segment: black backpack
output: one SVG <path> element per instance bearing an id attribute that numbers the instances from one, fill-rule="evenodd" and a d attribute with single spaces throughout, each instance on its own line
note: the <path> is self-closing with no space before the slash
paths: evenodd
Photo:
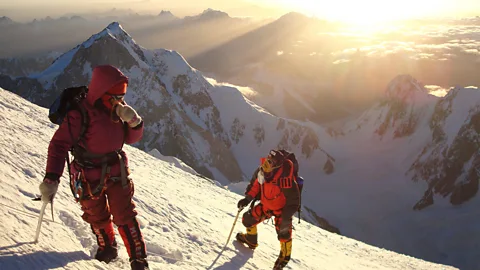
<path id="1" fill-rule="evenodd" d="M 80 103 L 85 99 L 89 89 L 85 86 L 80 86 L 78 87 L 72 87 L 64 89 L 61 93 L 49 108 L 49 114 L 48 116 L 51 122 L 55 124 L 60 125 L 63 123 L 64 119 L 68 117 L 68 112 L 71 110 L 76 110 L 80 112 L 82 119 L 82 123 L 79 137 L 73 140 L 73 135 L 69 127 L 70 134 L 75 145 L 82 139 L 87 129 L 89 122 L 89 118 L 88 114 L 85 109 Z"/>
<path id="2" fill-rule="evenodd" d="M 293 173 L 296 179 L 300 192 L 302 194 L 304 181 L 302 177 L 298 175 L 299 169 L 299 165 L 294 153 L 283 149 L 278 151 L 284 156 L 284 158 L 289 160 L 293 163 L 294 169 Z"/>
<path id="3" fill-rule="evenodd" d="M 49 112 L 48 116 L 51 122 L 60 126 L 66 118 L 70 135 L 72 138 L 73 143 L 72 148 L 68 150 L 72 152 L 74 148 L 77 144 L 83 137 L 88 127 L 89 122 L 89 118 L 88 114 L 84 108 L 81 103 L 85 99 L 89 89 L 85 86 L 80 86 L 78 87 L 72 87 L 64 89 L 61 93 L 52 104 L 49 108 Z M 81 114 L 82 123 L 79 138 L 73 138 L 73 134 L 70 127 L 68 116 L 68 112 L 72 110 L 78 110 Z M 70 179 L 69 180 L 72 193 L 76 199 L 79 199 L 75 191 L 71 182 L 72 175 L 70 169 L 70 158 L 67 152 L 65 159 L 67 163 L 67 167 L 69 174 Z"/>
<path id="4" fill-rule="evenodd" d="M 289 160 L 293 163 L 294 169 L 293 173 L 297 183 L 299 190 L 300 203 L 299 205 L 298 212 L 299 224 L 300 222 L 301 206 L 302 190 L 303 192 L 304 181 L 303 177 L 302 177 L 298 175 L 299 169 L 299 165 L 294 153 L 281 149 L 283 150 L 279 150 L 279 151 L 285 158 Z"/>

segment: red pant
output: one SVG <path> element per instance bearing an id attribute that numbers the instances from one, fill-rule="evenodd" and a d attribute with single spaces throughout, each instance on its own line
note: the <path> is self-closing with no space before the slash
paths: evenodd
<path id="1" fill-rule="evenodd" d="M 270 211 L 264 208 L 264 206 L 260 203 L 248 211 L 244 213 L 242 218 L 242 222 L 245 227 L 251 227 L 256 225 L 273 216 L 278 239 L 279 241 L 284 242 L 291 240 L 292 236 L 292 218 L 287 220 L 283 220 L 281 216 L 281 211 Z M 282 222 L 286 222 L 290 223 L 285 225 L 291 228 L 285 233 L 279 233 Z"/>
<path id="2" fill-rule="evenodd" d="M 123 188 L 121 181 L 113 182 L 109 179 L 105 192 L 96 199 L 80 200 L 84 213 L 82 217 L 86 222 L 90 223 L 97 238 L 97 242 L 99 246 L 105 246 L 114 243 L 115 235 L 112 223 L 111 216 L 113 216 L 113 222 L 118 226 L 118 230 L 123 240 L 130 258 L 132 259 L 147 258 L 145 242 L 136 218 L 137 213 L 134 209 L 135 205 L 132 200 L 134 192 L 134 187 L 133 182 L 129 180 L 128 186 Z"/>
<path id="3" fill-rule="evenodd" d="M 129 181 L 129 185 L 125 188 L 123 188 L 121 181 L 114 182 L 108 179 L 107 183 L 107 187 L 104 193 L 97 199 L 89 199 L 80 201 L 84 213 L 82 216 L 83 219 L 94 227 L 101 229 L 110 226 L 111 218 L 113 215 L 113 223 L 119 226 L 131 223 L 136 216 L 135 205 L 132 200 L 134 192 L 134 185 L 132 181 Z"/>

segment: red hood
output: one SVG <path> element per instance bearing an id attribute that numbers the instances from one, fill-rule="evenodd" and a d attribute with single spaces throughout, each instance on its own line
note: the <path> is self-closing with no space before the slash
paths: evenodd
<path id="1" fill-rule="evenodd" d="M 102 97 L 106 92 L 114 86 L 120 83 L 128 83 L 128 78 L 118 69 L 110 65 L 102 65 L 94 68 L 91 81 L 89 85 L 89 90 L 87 96 L 87 100 L 89 104 L 94 105 L 95 101 Z"/>

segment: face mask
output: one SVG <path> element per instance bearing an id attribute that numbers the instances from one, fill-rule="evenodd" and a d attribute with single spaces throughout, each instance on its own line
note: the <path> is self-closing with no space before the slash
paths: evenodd
<path id="1" fill-rule="evenodd" d="M 262 170 L 259 170 L 258 175 L 257 173 L 257 178 L 260 185 L 262 185 L 265 181 L 264 174 Z"/>

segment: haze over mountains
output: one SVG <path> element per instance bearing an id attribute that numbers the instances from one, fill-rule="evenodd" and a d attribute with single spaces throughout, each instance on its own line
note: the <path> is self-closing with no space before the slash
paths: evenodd
<path id="1" fill-rule="evenodd" d="M 479 52 L 480 18 L 413 20 L 363 29 L 307 17 L 298 13 L 290 13 L 278 18 L 236 18 L 218 10 L 208 9 L 198 14 L 194 14 L 180 18 L 168 11 L 160 11 L 155 15 L 143 15 L 127 10 L 109 10 L 101 14 L 40 19 L 26 24 L 17 24 L 6 17 L 2 32 L 4 37 L 0 42 L 0 55 L 25 57 L 33 54 L 38 58 L 37 53 L 47 54 L 53 51 L 64 52 L 80 43 L 93 33 L 100 31 L 113 20 L 118 21 L 140 45 L 150 49 L 164 48 L 178 51 L 194 67 L 220 82 L 226 82 L 252 88 L 248 93 L 249 98 L 277 116 L 325 124 L 365 110 L 381 99 L 384 88 L 394 76 L 404 73 L 411 74 L 429 89 L 443 95 L 450 87 L 480 84 L 476 71 L 480 68 Z M 0 64 L 1 74 L 19 75 L 24 68 Z"/>

